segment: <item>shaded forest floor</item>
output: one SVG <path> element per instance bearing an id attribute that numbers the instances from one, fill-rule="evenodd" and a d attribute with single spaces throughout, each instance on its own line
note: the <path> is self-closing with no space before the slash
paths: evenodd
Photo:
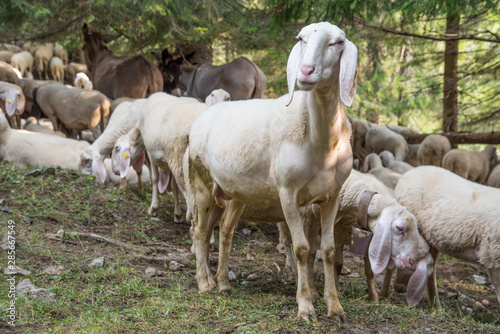
<path id="1" fill-rule="evenodd" d="M 276 249 L 278 235 L 276 226 L 240 222 L 234 237 L 230 268 L 234 274 L 231 297 L 224 297 L 217 294 L 198 295 L 194 275 L 195 258 L 190 252 L 189 223 L 174 224 L 172 197 L 162 194 L 157 217 L 148 217 L 147 212 L 151 195 L 149 184 L 142 195 L 133 184 L 122 190 L 116 185 L 95 186 L 91 177 L 72 171 L 57 170 L 55 174 L 22 178 L 30 169 L 16 169 L 7 163 L 0 161 L 0 207 L 12 210 L 0 211 L 1 237 L 7 234 L 9 220 L 14 221 L 16 236 L 16 265 L 31 272 L 27 277 L 16 275 L 16 284 L 28 277 L 36 287 L 49 289 L 57 297 L 53 300 L 18 298 L 16 302 L 16 327 L 8 326 L 8 275 L 0 274 L 0 332 L 5 333 L 245 333 L 313 333 L 331 332 L 348 333 L 500 333 L 500 308 L 491 283 L 478 284 L 473 274 L 487 278 L 486 270 L 449 257 L 440 261 L 438 275 L 443 308 L 441 313 L 429 311 L 427 296 L 413 309 L 405 305 L 405 295 L 392 294 L 391 301 L 371 302 L 367 298 L 362 259 L 345 252 L 345 275 L 341 276 L 341 302 L 347 317 L 347 323 L 338 323 L 325 318 L 326 310 L 323 300 L 315 300 L 318 322 L 300 323 L 296 321 L 297 306 L 295 298 L 296 288 L 291 272 L 285 266 L 285 256 Z M 126 243 L 128 249 L 84 237 L 71 237 L 69 232 L 83 232 L 92 233 Z M 318 291 L 323 289 L 322 263 L 318 261 L 315 265 Z M 179 257 L 179 266 L 163 261 L 149 259 L 162 256 Z M 59 274 L 42 274 L 43 270 L 52 266 L 64 266 Z M 90 267 L 90 262 L 104 256 L 104 267 Z M 159 276 L 148 277 L 145 273 L 150 266 L 161 272 Z M 7 253 L 2 251 L 1 272 L 7 267 Z M 54 235 L 60 230 L 66 231 L 60 242 Z M 377 277 L 379 289 L 382 277 Z M 213 261 L 213 273 L 217 264 Z"/>

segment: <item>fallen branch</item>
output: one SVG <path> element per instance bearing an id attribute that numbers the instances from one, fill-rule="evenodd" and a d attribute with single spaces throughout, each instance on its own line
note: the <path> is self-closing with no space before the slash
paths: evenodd
<path id="1" fill-rule="evenodd" d="M 191 257 L 195 254 L 191 253 L 184 253 L 182 254 L 169 254 L 165 256 L 148 256 L 140 254 L 133 254 L 133 256 L 144 260 L 153 261 L 166 262 L 175 261 L 180 263 L 186 266 L 193 268 L 195 267 L 195 264 L 191 262 L 187 257 Z"/>
<path id="2" fill-rule="evenodd" d="M 500 144 L 500 132 L 478 133 L 452 132 L 446 133 L 438 133 L 446 137 L 450 140 L 451 144 Z M 416 144 L 421 143 L 428 134 L 411 134 L 407 135 L 403 135 L 409 144 Z"/>

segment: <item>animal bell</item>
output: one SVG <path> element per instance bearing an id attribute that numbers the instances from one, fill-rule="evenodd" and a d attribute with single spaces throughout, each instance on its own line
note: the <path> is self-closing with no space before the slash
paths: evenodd
<path id="1" fill-rule="evenodd" d="M 373 232 L 361 229 L 353 226 L 352 228 L 351 237 L 350 252 L 356 255 L 360 256 L 367 257 L 368 255 L 369 246 L 373 236 Z"/>

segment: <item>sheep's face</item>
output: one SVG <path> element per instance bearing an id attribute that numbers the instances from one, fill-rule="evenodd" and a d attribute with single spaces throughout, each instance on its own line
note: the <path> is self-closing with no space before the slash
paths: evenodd
<path id="1" fill-rule="evenodd" d="M 219 89 L 212 91 L 210 95 L 209 94 L 205 100 L 205 103 L 209 106 L 213 105 L 220 102 L 230 101 L 232 99 L 231 98 L 230 94 L 226 91 L 222 89 Z"/>
<path id="2" fill-rule="evenodd" d="M 381 272 L 388 266 L 396 266 L 400 268 L 409 268 L 415 265 L 417 260 L 419 241 L 419 236 L 417 228 L 416 218 L 404 208 L 397 204 L 386 205 L 375 219 L 376 227 L 374 230 L 374 236 L 370 245 L 369 254 L 373 272 L 377 274 Z"/>
<path id="3" fill-rule="evenodd" d="M 87 174 L 91 174 L 92 172 L 92 152 L 90 148 L 86 149 L 81 153 L 80 158 L 79 168 L 81 172 Z"/>
<path id="4" fill-rule="evenodd" d="M 339 84 L 340 88 L 340 97 L 345 105 L 350 106 L 355 93 L 355 76 L 357 64 L 357 49 L 351 42 L 347 40 L 344 32 L 338 27 L 327 22 L 322 22 L 309 25 L 303 28 L 297 36 L 299 42 L 295 45 L 290 54 L 287 65 L 287 78 L 290 95 L 288 105 L 291 101 L 295 84 L 296 82 L 300 89 L 308 91 L 318 88 L 328 87 Z"/>

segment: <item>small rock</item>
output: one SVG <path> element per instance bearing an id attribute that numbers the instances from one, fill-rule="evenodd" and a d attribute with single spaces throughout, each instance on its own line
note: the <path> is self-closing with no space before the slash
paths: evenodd
<path id="1" fill-rule="evenodd" d="M 16 288 L 16 296 L 20 296 L 26 299 L 30 298 L 33 299 L 41 299 L 54 300 L 56 297 L 56 295 L 48 290 L 34 286 L 30 279 L 25 279 L 19 283 Z"/>
<path id="2" fill-rule="evenodd" d="M 257 275 L 255 274 L 251 274 L 247 276 L 246 280 L 249 281 L 256 281 L 257 279 Z"/>
<path id="3" fill-rule="evenodd" d="M 354 273 L 348 274 L 347 277 L 352 278 L 359 278 L 360 274 L 359 276 L 359 273 L 355 272 Z"/>
<path id="4" fill-rule="evenodd" d="M 241 279 L 242 278 L 246 278 L 249 274 L 248 272 L 244 271 L 243 270 L 240 274 Z"/>
<path id="5" fill-rule="evenodd" d="M 341 275 L 347 275 L 351 273 L 351 270 L 345 266 L 343 266 L 341 271 Z"/>
<path id="6" fill-rule="evenodd" d="M 476 274 L 472 275 L 476 283 L 483 285 L 485 285 L 487 283 L 487 279 L 485 277 L 478 275 L 474 275 Z"/>
<path id="7" fill-rule="evenodd" d="M 117 213 L 113 212 L 112 214 L 112 218 L 117 219 L 118 219 L 119 215 Z"/>
<path id="8" fill-rule="evenodd" d="M 459 293 L 449 292 L 446 296 L 447 299 L 457 298 L 458 294 Z"/>
<path id="9" fill-rule="evenodd" d="M 183 265 L 178 263 L 179 262 L 173 261 L 171 261 L 170 264 L 170 270 L 173 271 L 177 271 L 182 270 L 180 269 L 184 266 Z"/>
<path id="10" fill-rule="evenodd" d="M 13 275 L 18 274 L 26 276 L 30 275 L 31 273 L 30 271 L 23 269 L 15 265 L 10 265 L 5 269 L 4 274 L 7 275 Z"/>
<path id="11" fill-rule="evenodd" d="M 61 275 L 67 269 L 63 266 L 51 266 L 42 271 L 41 274 L 56 275 Z"/>
<path id="12" fill-rule="evenodd" d="M 157 271 L 156 269 L 152 267 L 148 267 L 145 272 L 145 275 L 148 277 L 153 277 L 157 276 Z"/>
<path id="13" fill-rule="evenodd" d="M 64 236 L 64 230 L 60 229 L 62 230 L 58 230 L 58 231 L 55 235 L 57 238 L 62 239 Z"/>
<path id="14" fill-rule="evenodd" d="M 458 297 L 458 301 L 462 303 L 468 304 L 472 304 L 475 303 L 475 299 L 472 298 L 465 295 L 459 293 Z"/>
<path id="15" fill-rule="evenodd" d="M 89 266 L 92 267 L 103 267 L 105 262 L 105 258 L 103 257 L 99 257 L 101 258 L 94 259 Z"/>
<path id="16" fill-rule="evenodd" d="M 455 282 L 459 282 L 459 280 L 456 276 L 452 275 L 450 277 L 450 281 Z"/>
<path id="17" fill-rule="evenodd" d="M 115 296 L 119 294 L 115 292 L 110 290 L 105 290 L 104 293 L 106 294 L 113 295 Z"/>
<path id="18" fill-rule="evenodd" d="M 33 221 L 31 219 L 26 216 L 23 215 L 22 218 L 24 222 L 29 224 Z"/>
<path id="19" fill-rule="evenodd" d="M 462 310 L 467 312 L 469 313 L 473 311 L 473 309 L 469 307 L 462 306 L 461 308 Z"/>
<path id="20" fill-rule="evenodd" d="M 236 275 L 233 271 L 229 271 L 228 275 L 229 279 L 229 281 L 235 281 L 237 279 Z"/>
<path id="21" fill-rule="evenodd" d="M 490 302 L 488 300 L 484 299 L 481 301 L 482 305 L 487 306 L 491 305 L 490 304 Z"/>
<path id="22" fill-rule="evenodd" d="M 480 309 L 484 309 L 485 308 L 483 304 L 481 302 L 477 301 L 475 303 L 476 308 Z"/>
<path id="23" fill-rule="evenodd" d="M 431 328 L 426 328 L 425 331 L 430 332 L 431 330 Z"/>
<path id="24" fill-rule="evenodd" d="M 246 256 L 246 260 L 250 261 L 255 259 L 254 258 L 250 253 L 247 253 Z"/>
<path id="25" fill-rule="evenodd" d="M 244 228 L 241 230 L 244 236 L 249 236 L 252 232 L 253 231 L 247 228 Z"/>

